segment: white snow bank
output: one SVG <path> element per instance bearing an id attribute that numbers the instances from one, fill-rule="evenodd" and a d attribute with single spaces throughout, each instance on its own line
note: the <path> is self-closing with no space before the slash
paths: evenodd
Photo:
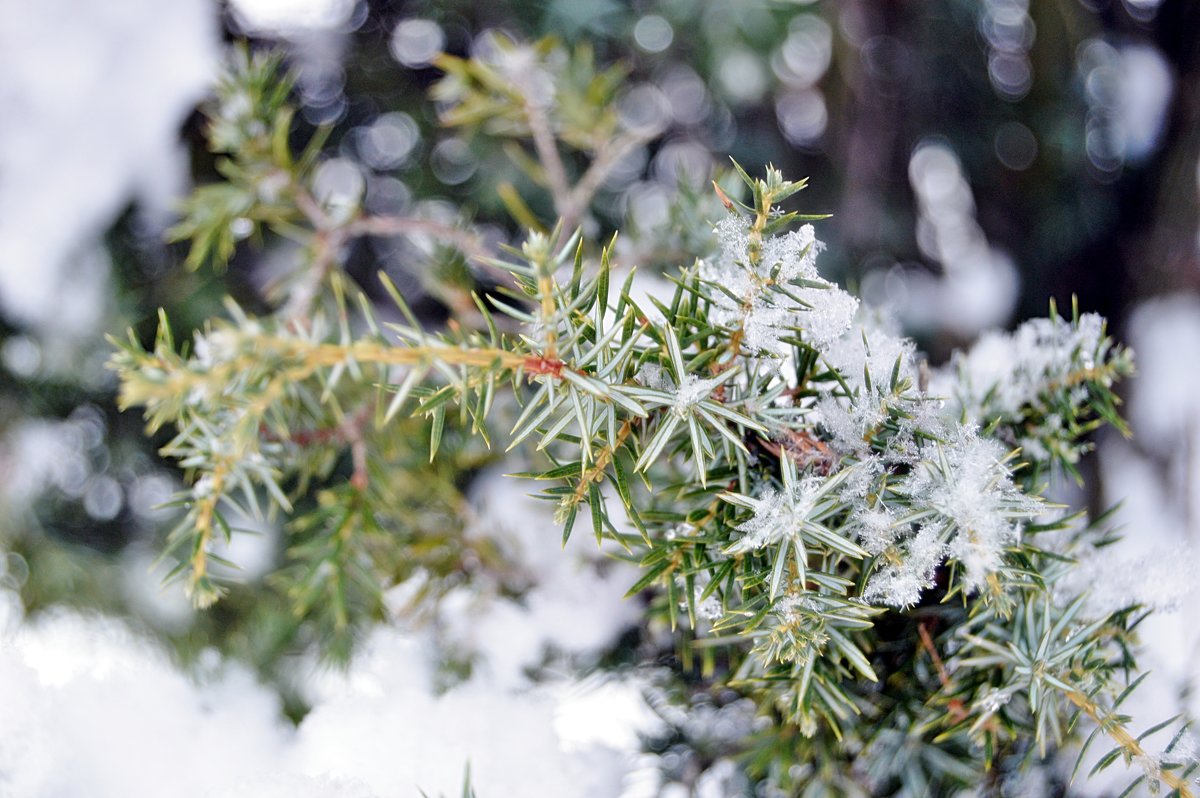
<path id="1" fill-rule="evenodd" d="M 202 0 L 116 0 L 84 4 L 76 0 L 0 1 L 0 107 L 0 310 L 12 320 L 45 331 L 76 338 L 91 333 L 101 318 L 107 298 L 107 259 L 94 256 L 99 236 L 129 201 L 137 199 L 146 213 L 161 216 L 185 187 L 187 163 L 178 128 L 214 78 L 219 54 L 215 4 Z"/>
<path id="2" fill-rule="evenodd" d="M 524 495 L 532 486 L 494 474 L 482 477 L 474 496 L 476 523 L 470 534 L 491 536 L 529 584 L 521 602 L 490 591 L 487 584 L 461 589 L 441 609 L 438 630 L 412 632 L 385 625 L 372 631 L 346 673 L 313 669 L 304 687 L 313 709 L 295 729 L 283 720 L 278 697 L 241 668 L 212 655 L 199 682 L 183 674 L 160 649 L 114 620 L 57 612 L 24 623 L 14 596 L 0 590 L 0 794 L 4 798 L 87 795 L 97 798 L 137 798 L 169 794 L 183 798 L 309 797 L 372 798 L 376 796 L 459 795 L 466 767 L 480 796 L 543 795 L 607 798 L 621 793 L 639 747 L 639 735 L 657 724 L 636 678 L 556 678 L 535 685 L 524 675 L 551 651 L 584 659 L 607 646 L 641 611 L 622 596 L 633 577 L 629 571 L 601 561 L 592 538 L 582 529 L 565 552 L 549 506 Z M 436 691 L 438 646 L 447 643 L 474 657 L 473 677 L 440 693 Z"/>

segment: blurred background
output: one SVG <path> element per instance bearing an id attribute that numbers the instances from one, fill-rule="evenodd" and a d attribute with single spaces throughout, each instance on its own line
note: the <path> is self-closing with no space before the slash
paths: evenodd
<path id="1" fill-rule="evenodd" d="M 1188 0 L 854 0 L 807 2 L 796 0 L 538 0 L 506 2 L 339 0 L 109 0 L 0 1 L 7 22 L 0 30 L 0 581 L 28 619 L 61 605 L 119 614 L 193 665 L 212 649 L 235 658 L 281 691 L 284 709 L 299 718 L 314 701 L 285 685 L 277 663 L 303 649 L 285 630 L 263 635 L 262 604 L 272 600 L 255 582 L 277 565 L 282 545 L 268 534 L 228 556 L 242 564 L 245 588 L 208 613 L 195 613 L 154 563 L 171 516 L 158 507 L 180 484 L 135 415 L 116 412 L 105 335 L 149 327 L 159 306 L 167 308 L 180 339 L 220 308 L 226 293 L 254 308 L 280 249 L 244 250 L 224 274 L 183 270 L 184 249 L 163 242 L 177 202 L 193 185 L 218 179 L 199 113 L 231 41 L 282 48 L 297 76 L 302 126 L 332 125 L 331 156 L 321 169 L 332 185 L 355 184 L 378 213 L 462 208 L 491 241 L 515 241 L 520 234 L 497 197 L 497 185 L 521 179 L 496 142 L 442 127 L 427 91 L 440 74 L 430 63 L 440 51 L 467 56 L 500 31 L 528 41 L 550 33 L 568 44 L 588 43 L 601 63 L 623 62 L 629 71 L 620 100 L 621 113 L 662 130 L 662 135 L 625 157 L 604 183 L 587 224 L 598 235 L 635 223 L 641 240 L 668 239 L 672 199 L 682 189 L 703 192 L 732 156 L 754 174 L 771 162 L 789 177 L 811 177 L 795 205 L 805 213 L 832 213 L 820 226 L 823 272 L 892 311 L 936 363 L 986 330 L 1046 313 L 1049 301 L 1107 315 L 1113 335 L 1135 348 L 1141 375 L 1124 388 L 1134 439 L 1104 439 L 1084 470 L 1098 490 L 1080 498 L 1096 509 L 1121 501 L 1130 556 L 1162 562 L 1200 536 L 1200 6 Z M 1189 691 L 1198 634 L 1175 616 L 1146 632 L 1159 648 L 1159 667 Z M 413 241 L 371 239 L 350 254 L 351 275 L 395 268 L 421 254 Z M 670 247 L 624 254 L 669 266 Z"/>

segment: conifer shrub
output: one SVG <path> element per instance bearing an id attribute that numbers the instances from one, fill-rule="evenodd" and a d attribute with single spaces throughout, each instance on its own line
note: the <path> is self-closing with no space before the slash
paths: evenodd
<path id="1" fill-rule="evenodd" d="M 144 411 L 150 430 L 169 429 L 174 436 L 163 450 L 190 475 L 167 550 L 196 605 L 207 608 L 223 596 L 214 545 L 239 533 L 232 518 L 268 514 L 284 517 L 291 545 L 285 566 L 275 576 L 302 628 L 334 657 L 352 657 L 355 631 L 379 616 L 386 588 L 419 577 L 425 604 L 492 555 L 461 534 L 459 491 L 474 469 L 491 461 L 538 483 L 566 537 L 581 534 L 641 569 L 627 599 L 645 606 L 640 654 L 653 650 L 651 628 L 669 628 L 670 679 L 659 698 L 684 712 L 704 701 L 753 702 L 754 732 L 711 755 L 732 757 L 762 794 L 871 795 L 999 794 L 1026 772 L 1073 778 L 1052 764 L 1062 750 L 1093 770 L 1129 764 L 1133 783 L 1182 797 L 1194 795 L 1195 757 L 1182 719 L 1134 729 L 1120 707 L 1139 682 L 1135 629 L 1149 610 L 1072 579 L 1078 563 L 1114 540 L 1104 521 L 1045 498 L 1055 479 L 1072 476 L 1102 424 L 1124 430 L 1113 385 L 1132 370 L 1131 354 L 1107 336 L 1103 319 L 1075 308 L 993 335 L 935 369 L 887 319 L 820 273 L 820 217 L 794 211 L 805 182 L 735 164 L 705 192 L 680 191 L 669 232 L 597 239 L 591 205 L 613 164 L 657 135 L 613 110 L 621 71 L 597 67 L 590 53 L 545 43 L 500 42 L 487 58 L 439 60 L 445 77 L 432 90 L 445 123 L 504 146 L 528 183 L 499 189 L 518 243 L 498 246 L 464 218 L 368 214 L 357 197 L 322 191 L 317 180 L 328 130 L 300 131 L 277 58 L 238 50 L 211 111 L 210 140 L 225 179 L 196 189 L 174 234 L 190 242 L 190 266 L 223 268 L 243 241 L 290 239 L 290 265 L 256 313 L 234 304 L 188 340 L 177 340 L 165 316 L 149 342 L 133 332 L 113 357 L 124 407 Z M 357 282 L 342 268 L 356 240 L 391 236 L 420 237 L 435 254 L 409 274 L 442 300 L 444 314 L 413 307 L 391 275 Z M 657 294 L 645 292 L 630 257 L 674 251 Z"/>

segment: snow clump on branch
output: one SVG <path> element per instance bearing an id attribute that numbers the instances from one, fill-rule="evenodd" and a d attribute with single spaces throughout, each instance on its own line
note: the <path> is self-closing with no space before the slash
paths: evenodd
<path id="1" fill-rule="evenodd" d="M 816 237 L 812 225 L 804 225 L 798 230 L 765 239 L 756 249 L 754 235 L 746 219 L 732 214 L 716 224 L 715 230 L 721 249 L 719 256 L 701 263 L 701 277 L 717 287 L 712 318 L 715 323 L 741 331 L 741 344 L 748 352 L 776 358 L 786 357 L 798 329 L 807 341 L 823 348 L 841 335 L 850 326 L 858 307 L 858 300 L 818 274 L 815 257 L 825 247 Z"/>

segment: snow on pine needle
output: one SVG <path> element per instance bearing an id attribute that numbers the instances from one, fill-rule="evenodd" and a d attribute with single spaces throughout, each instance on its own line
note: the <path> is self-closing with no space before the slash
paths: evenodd
<path id="1" fill-rule="evenodd" d="M 995 426 L 995 435 L 1012 448 L 1020 448 L 1023 458 L 1039 469 L 1046 465 L 1061 468 L 1082 480 L 1074 465 L 1092 445 L 1086 434 L 1106 422 L 1127 435 L 1128 430 L 1116 409 L 1119 401 L 1111 389 L 1117 379 L 1132 374 L 1132 358 L 1127 350 L 1115 348 L 1105 332 L 1105 320 L 1098 315 L 1073 313 L 1072 321 L 1059 318 L 1052 304 L 1050 318 L 1028 320 L 1011 333 L 986 332 L 967 353 L 956 353 L 947 369 L 936 375 L 933 386 L 950 400 L 949 411 L 969 422 Z"/>
<path id="2" fill-rule="evenodd" d="M 1020 542 L 1022 524 L 1044 511 L 1042 503 L 1022 492 L 1012 481 L 1002 445 L 980 437 L 974 429 L 964 426 L 951 440 L 926 444 L 922 451 L 925 456 L 900 483 L 897 496 L 906 513 L 906 523 L 920 523 L 915 535 L 904 543 L 901 559 L 873 576 L 863 597 L 893 606 L 910 606 L 918 602 L 921 590 L 932 586 L 932 573 L 947 556 L 962 567 L 962 586 L 969 594 L 982 590 L 1002 566 L 1006 549 Z M 867 527 L 874 543 L 881 538 L 877 527 Z"/>
<path id="3" fill-rule="evenodd" d="M 815 257 L 825 246 L 816 239 L 814 227 L 808 223 L 799 230 L 757 241 L 751 223 L 739 215 L 730 215 L 716 224 L 715 230 L 720 246 L 720 254 L 702 263 L 701 278 L 716 287 L 712 297 L 715 303 L 711 316 L 712 322 L 741 331 L 741 343 L 749 352 L 781 357 L 786 355 L 798 330 L 803 330 L 806 338 L 819 346 L 832 341 L 848 328 L 858 307 L 858 300 L 818 275 Z"/>

